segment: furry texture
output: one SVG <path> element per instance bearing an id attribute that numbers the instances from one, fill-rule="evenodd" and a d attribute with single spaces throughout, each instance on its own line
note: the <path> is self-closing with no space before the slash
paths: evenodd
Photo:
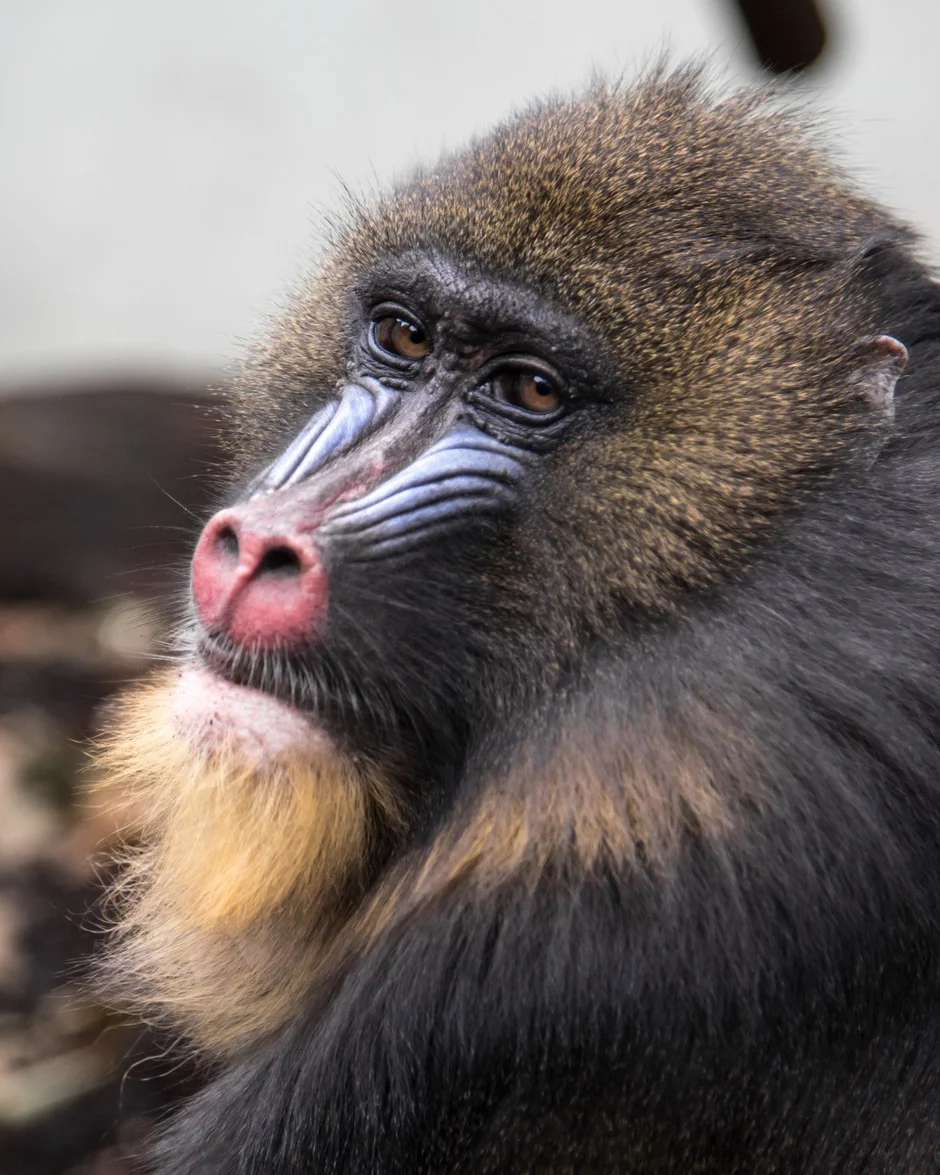
<path id="1" fill-rule="evenodd" d="M 234 455 L 246 479 L 360 366 L 358 343 L 372 306 L 393 295 L 449 330 L 476 315 L 516 338 L 529 311 L 577 400 L 563 442 L 538 448 L 510 522 L 477 542 L 429 544 L 410 565 L 331 566 L 331 615 L 321 640 L 282 655 L 204 646 L 197 653 L 245 690 L 288 700 L 322 745 L 291 734 L 287 759 L 264 737 L 260 763 L 232 720 L 218 744 L 166 734 L 165 686 L 118 728 L 104 769 L 142 777 L 153 807 L 144 850 L 116 963 L 174 1021 L 199 1025 L 205 1003 L 238 1027 L 194 1031 L 239 1055 L 166 1133 L 157 1168 L 168 1175 L 620 1172 L 641 1175 L 929 1171 L 940 1148 L 940 514 L 940 291 L 911 250 L 911 235 L 831 167 L 811 131 L 764 95 L 716 98 L 689 71 L 532 109 L 371 208 L 354 210 L 330 255 L 245 373 Z M 883 409 L 880 335 L 899 338 L 911 357 L 890 414 Z M 422 385 L 394 376 L 410 404 L 461 370 L 456 346 Z M 233 998 L 218 1000 L 225 968 L 236 978 Z"/>
<path id="2" fill-rule="evenodd" d="M 570 501 L 574 516 L 558 518 L 559 565 L 572 577 L 564 592 L 606 613 L 611 595 L 654 609 L 672 606 L 683 592 L 708 586 L 742 563 L 779 514 L 846 458 L 870 424 L 853 380 L 873 308 L 855 276 L 868 248 L 908 235 L 836 172 L 807 124 L 768 93 L 756 91 L 712 99 L 695 70 L 651 77 L 629 90 L 599 85 L 580 101 L 539 104 L 374 207 L 356 208 L 309 289 L 303 289 L 259 355 L 245 382 L 240 446 L 249 457 L 322 390 L 332 392 L 350 345 L 349 293 L 386 258 L 412 249 L 459 261 L 470 272 L 505 275 L 569 311 L 594 334 L 596 360 L 605 360 L 617 395 L 629 397 L 630 422 L 584 459 L 578 446 L 567 446 L 556 475 L 571 483 L 571 493 L 556 495 L 559 507 Z M 599 532 L 616 539 L 602 550 L 581 550 L 578 537 Z"/>
<path id="3" fill-rule="evenodd" d="M 102 779 L 130 794 L 141 821 L 127 830 L 132 837 L 113 897 L 119 909 L 118 938 L 107 960 L 106 984 L 117 999 L 187 1035 L 195 1045 L 218 1055 L 278 1026 L 297 1010 L 341 914 L 362 895 L 364 864 L 373 852 L 381 823 L 400 824 L 401 815 L 384 785 L 365 776 L 323 736 L 274 752 L 261 745 L 249 747 L 233 731 L 198 741 L 186 727 L 178 673 L 126 696 L 96 759 Z"/>

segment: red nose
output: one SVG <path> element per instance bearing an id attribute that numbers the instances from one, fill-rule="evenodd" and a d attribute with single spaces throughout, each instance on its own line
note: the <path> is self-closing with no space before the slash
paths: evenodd
<path id="1" fill-rule="evenodd" d="M 194 601 L 201 619 L 208 630 L 226 635 L 239 644 L 268 647 L 294 643 L 313 636 L 326 615 L 328 578 L 309 535 L 294 530 L 268 530 L 249 508 L 221 510 L 206 525 L 193 556 L 191 578 Z"/>

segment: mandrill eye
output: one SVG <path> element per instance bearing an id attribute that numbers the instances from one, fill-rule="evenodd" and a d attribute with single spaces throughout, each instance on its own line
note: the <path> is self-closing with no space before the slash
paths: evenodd
<path id="1" fill-rule="evenodd" d="M 395 315 L 389 315 L 378 318 L 373 325 L 373 337 L 376 344 L 380 349 L 400 358 L 413 361 L 423 359 L 430 352 L 430 342 L 424 329 L 415 323 L 403 317 Z"/>
<path id="2" fill-rule="evenodd" d="M 491 383 L 493 395 L 498 400 L 534 413 L 544 414 L 553 412 L 560 407 L 563 401 L 562 393 L 546 376 L 532 371 L 511 369 L 495 374 Z"/>

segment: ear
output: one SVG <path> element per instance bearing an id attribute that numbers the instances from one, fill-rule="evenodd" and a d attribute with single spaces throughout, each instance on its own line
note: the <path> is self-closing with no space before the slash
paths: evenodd
<path id="1" fill-rule="evenodd" d="M 862 394 L 875 411 L 880 413 L 888 423 L 893 419 L 895 385 L 907 365 L 908 355 L 907 349 L 899 340 L 887 335 L 879 335 L 863 340 L 860 349 L 860 361 L 856 373 L 856 380 Z"/>

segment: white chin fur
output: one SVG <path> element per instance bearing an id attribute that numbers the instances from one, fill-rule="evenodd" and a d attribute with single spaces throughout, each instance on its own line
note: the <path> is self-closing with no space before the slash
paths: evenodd
<path id="1" fill-rule="evenodd" d="M 297 761 L 298 757 L 320 754 L 329 746 L 328 736 L 310 718 L 291 706 L 259 691 L 231 683 L 204 669 L 188 668 L 182 671 L 173 690 L 171 705 L 173 724 L 178 734 L 192 749 L 195 755 L 224 750 L 257 764 Z"/>

